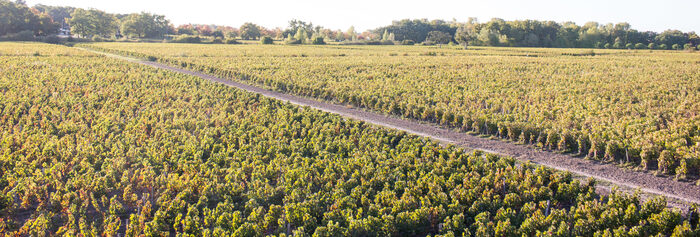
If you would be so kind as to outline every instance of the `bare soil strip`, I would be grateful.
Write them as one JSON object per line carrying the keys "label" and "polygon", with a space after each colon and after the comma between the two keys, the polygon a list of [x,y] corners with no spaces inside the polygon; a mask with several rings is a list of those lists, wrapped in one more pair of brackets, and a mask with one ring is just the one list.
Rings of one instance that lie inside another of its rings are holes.
{"label": "bare soil strip", "polygon": [[[569,155],[539,150],[505,141],[489,139],[468,134],[413,120],[409,120],[360,109],[354,107],[286,94],[197,72],[174,67],[155,62],[141,60],[87,49],[93,52],[154,67],[199,77],[211,81],[223,84],[301,106],[306,106],[327,112],[385,127],[404,131],[417,135],[430,138],[443,143],[453,144],[467,149],[471,149],[513,157],[524,162],[530,162],[560,170],[568,171],[581,176],[586,176],[630,190],[638,189],[649,194],[662,195],[678,201],[690,203],[700,203],[700,187],[688,182],[677,182],[668,177],[659,177],[649,173],[630,170],[606,163],[573,157]],[[683,207],[688,206],[681,203],[676,203],[675,207]]]}

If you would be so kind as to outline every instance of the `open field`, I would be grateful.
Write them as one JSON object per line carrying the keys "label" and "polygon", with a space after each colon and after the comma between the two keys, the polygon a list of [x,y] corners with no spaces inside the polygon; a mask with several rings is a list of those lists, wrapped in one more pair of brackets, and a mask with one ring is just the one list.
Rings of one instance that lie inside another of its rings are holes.
{"label": "open field", "polygon": [[618,163],[682,180],[697,180],[700,164],[700,53],[636,50],[546,49],[528,48],[477,48],[462,50],[446,47],[380,46],[291,46],[151,44],[103,43],[86,45],[91,48],[145,58],[224,77],[260,85],[282,92],[318,98],[458,128],[463,131],[489,135],[549,150],[586,156],[590,159]]}
{"label": "open field", "polygon": [[477,153],[466,154],[452,147],[442,147],[428,140],[396,131],[381,129],[316,110],[300,108],[190,76],[159,70],[60,46],[0,43],[0,52],[14,51],[13,55],[0,57],[1,127],[0,188],[0,233],[26,235],[154,234],[163,235],[182,233],[222,235],[310,234],[323,235],[424,235],[429,234],[518,235],[551,234],[584,236],[609,233],[628,233],[646,235],[697,232],[696,221],[689,221],[678,211],[667,209],[662,198],[641,203],[637,197],[614,193],[609,196],[596,196],[593,183],[582,184],[571,178],[571,174],[527,165],[516,166],[513,159]]}

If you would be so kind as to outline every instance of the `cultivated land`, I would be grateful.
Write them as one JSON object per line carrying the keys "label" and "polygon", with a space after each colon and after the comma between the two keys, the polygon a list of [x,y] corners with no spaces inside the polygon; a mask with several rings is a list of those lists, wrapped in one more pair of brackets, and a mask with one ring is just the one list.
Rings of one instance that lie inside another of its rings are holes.
{"label": "cultivated land", "polygon": [[456,128],[464,132],[483,134],[534,146],[542,149],[582,156],[590,159],[648,171],[680,180],[696,181],[700,168],[700,54],[686,52],[635,50],[547,49],[513,48],[475,48],[467,50],[445,47],[385,46],[287,46],[100,43],[85,46],[91,48],[149,59],[176,66],[245,82],[281,92],[317,98]]}
{"label": "cultivated land", "polygon": [[89,235],[93,234],[164,235],[180,233],[222,236],[237,235],[300,234],[324,236],[347,235],[361,236],[376,235],[579,235],[628,234],[642,236],[660,234],[697,234],[697,219],[684,218],[679,211],[668,209],[662,198],[641,203],[637,197],[614,192],[608,196],[597,196],[593,183],[582,184],[569,173],[528,165],[515,165],[515,159],[488,154],[470,153],[398,131],[379,128],[312,109],[301,108],[191,76],[148,67],[62,46],[35,44],[0,43],[0,91],[2,95],[0,102],[0,144],[3,154],[0,158],[0,233],[12,235]]}
{"label": "cultivated land", "polygon": [[598,189],[602,194],[617,186],[624,187],[627,191],[642,190],[645,194],[640,198],[645,199],[651,198],[646,194],[662,195],[671,198],[670,206],[687,209],[691,203],[700,203],[700,188],[692,183],[675,181],[665,177],[661,177],[648,173],[638,172],[593,160],[583,159],[573,159],[568,155],[532,149],[528,147],[493,139],[473,136],[465,133],[442,127],[394,116],[387,116],[379,113],[313,99],[286,94],[265,89],[258,87],[197,72],[153,62],[96,51],[93,52],[109,55],[108,56],[190,75],[231,86],[301,106],[309,106],[313,108],[381,126],[404,131],[421,136],[430,138],[442,143],[453,144],[469,150],[480,150],[495,154],[510,156],[524,162],[532,162],[560,170],[570,171],[578,175],[581,179],[588,177],[603,181],[603,186]]}

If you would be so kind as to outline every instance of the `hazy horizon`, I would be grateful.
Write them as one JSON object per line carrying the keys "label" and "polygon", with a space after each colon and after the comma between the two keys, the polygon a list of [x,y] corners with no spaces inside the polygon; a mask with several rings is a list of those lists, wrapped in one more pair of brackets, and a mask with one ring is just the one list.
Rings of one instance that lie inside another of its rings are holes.
{"label": "hazy horizon", "polygon": [[570,2],[547,0],[522,2],[514,0],[501,1],[497,3],[484,1],[445,1],[440,4],[409,3],[396,1],[375,1],[361,0],[340,4],[317,0],[292,2],[288,1],[248,1],[220,2],[212,0],[203,0],[193,4],[158,0],[148,1],[124,0],[120,1],[60,0],[26,0],[29,7],[38,4],[87,8],[93,8],[112,13],[148,12],[163,15],[175,26],[185,24],[211,24],[238,27],[247,21],[269,28],[285,28],[289,20],[296,19],[308,22],[328,28],[345,30],[352,26],[359,32],[390,24],[393,20],[410,19],[435,19],[465,21],[470,17],[475,17],[482,23],[494,18],[501,18],[505,20],[549,20],[559,22],[572,21],[580,25],[593,20],[602,24],[610,23],[627,22],[635,29],[642,31],[652,31],[661,32],[668,29],[677,29],[685,32],[700,31],[700,18],[695,15],[697,10],[696,4],[689,0],[667,1],[662,5],[657,1],[611,1],[593,0],[586,2]]}

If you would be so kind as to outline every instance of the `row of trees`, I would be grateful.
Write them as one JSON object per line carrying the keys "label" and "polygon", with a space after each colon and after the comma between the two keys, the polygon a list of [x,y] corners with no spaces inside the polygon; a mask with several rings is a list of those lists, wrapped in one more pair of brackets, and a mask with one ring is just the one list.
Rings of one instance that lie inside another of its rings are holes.
{"label": "row of trees", "polygon": [[87,10],[78,8],[71,13],[71,17],[67,21],[71,28],[72,33],[76,34],[82,37],[91,37],[95,36],[108,37],[117,37],[152,38],[162,38],[167,34],[173,32],[173,28],[169,21],[162,15],[158,15],[144,12],[140,13],[124,14],[111,14],[100,10],[92,9]]}
{"label": "row of trees", "polygon": [[61,26],[65,27],[70,26],[72,33],[82,37],[98,36],[103,37],[162,38],[167,34],[210,36],[216,38],[227,38],[258,39],[263,36],[297,42],[334,41],[381,40],[388,43],[401,42],[449,43],[454,42],[465,45],[537,47],[588,48],[650,48],[671,49],[694,48],[700,46],[700,37],[694,32],[683,32],[676,30],[668,30],[660,33],[648,31],[642,32],[631,28],[630,23],[604,24],[590,22],[580,26],[572,22],[559,23],[551,21],[523,20],[509,21],[496,18],[480,24],[475,17],[465,22],[419,19],[394,21],[392,24],[359,34],[352,27],[346,31],[328,29],[299,20],[291,20],[287,28],[268,29],[251,23],[245,23],[238,29],[227,26],[203,25],[184,25],[174,28],[164,16],[149,13],[113,14],[94,9],[86,9],[40,5],[30,8],[22,2],[11,2],[7,0],[0,0],[0,36],[23,31],[30,31],[36,36],[55,34]]}
{"label": "row of trees", "polygon": [[119,37],[124,36],[142,38],[161,38],[166,34],[174,32],[173,28],[165,16],[147,13],[119,14],[113,14],[94,9],[86,9],[70,7],[49,6],[40,4],[30,8],[23,2],[11,2],[7,0],[0,0],[0,36],[22,32],[32,32],[34,36],[46,36],[56,34],[61,27],[69,27],[72,33],[82,37],[91,37],[95,36],[106,37]]}
{"label": "row of trees", "polygon": [[603,25],[596,22],[590,22],[580,27],[572,22],[559,23],[551,21],[524,20],[520,21],[507,21],[496,18],[484,23],[479,23],[475,18],[471,18],[466,22],[462,23],[454,21],[449,22],[441,20],[430,21],[423,19],[394,21],[391,25],[360,33],[355,32],[353,27],[344,32],[340,30],[332,30],[316,25],[295,19],[290,21],[288,27],[284,29],[279,28],[269,29],[247,22],[238,29],[230,27],[199,25],[184,25],[177,28],[177,34],[197,34],[207,36],[235,38],[239,36],[244,39],[257,39],[264,36],[279,39],[284,39],[288,42],[311,42],[317,39],[340,42],[346,41],[371,40],[386,42],[392,44],[397,42],[408,43],[445,44],[453,42],[465,45],[538,47],[585,48],[627,48],[672,49],[693,48],[700,45],[700,37],[694,32],[687,33],[676,30],[669,30],[659,33],[649,31],[641,32],[631,28],[630,23],[607,24]]}
{"label": "row of trees", "polygon": [[335,31],[319,26],[315,26],[311,23],[294,19],[289,22],[289,26],[284,29],[278,27],[273,29],[266,28],[249,22],[245,23],[238,28],[228,26],[188,24],[179,26],[175,29],[175,33],[179,35],[197,35],[223,39],[228,38],[240,38],[246,40],[256,40],[264,37],[268,37],[280,40],[285,39],[289,41],[305,42],[307,41],[311,42],[320,39],[324,41],[340,41],[364,39],[371,39],[372,35],[368,33],[364,35],[359,35],[355,32],[354,27],[351,27],[345,32],[339,30]]}
{"label": "row of trees", "polygon": [[694,32],[685,33],[677,30],[669,30],[659,33],[650,31],[642,32],[631,28],[630,23],[606,24],[600,24],[596,22],[589,22],[580,27],[572,22],[558,23],[550,21],[536,21],[532,20],[520,21],[505,21],[501,19],[494,19],[485,23],[478,23],[474,18],[467,23],[459,24],[458,38],[462,38],[464,43],[470,43],[479,45],[500,46],[556,47],[609,48],[629,48],[638,44],[646,45],[665,45],[669,47],[673,45],[686,45],[695,46],[700,45],[700,37]]}
{"label": "row of trees", "polygon": [[11,2],[7,0],[0,0],[0,36],[3,36],[11,34],[16,34],[22,32],[30,32],[30,35],[41,36],[55,33],[58,29],[59,25],[54,22],[49,15],[34,8],[30,8],[20,2]]}
{"label": "row of trees", "polygon": [[700,37],[694,32],[685,33],[677,30],[669,30],[659,33],[650,31],[642,32],[631,28],[630,23],[604,24],[590,22],[580,26],[572,22],[559,23],[551,21],[526,20],[506,21],[502,19],[495,18],[487,22],[479,23],[476,18],[471,18],[466,22],[462,23],[454,21],[450,22],[439,20],[430,21],[423,19],[394,21],[391,25],[378,28],[372,31],[376,35],[383,35],[383,39],[387,40],[387,34],[393,35],[393,40],[399,41],[408,40],[420,42],[446,43],[453,41],[465,45],[502,46],[535,47],[588,48],[656,48],[669,49],[674,45],[678,45],[677,48],[688,48],[700,45]]}

